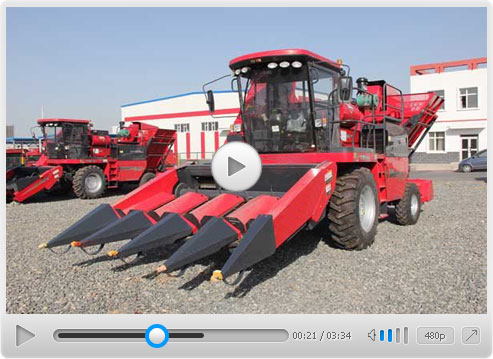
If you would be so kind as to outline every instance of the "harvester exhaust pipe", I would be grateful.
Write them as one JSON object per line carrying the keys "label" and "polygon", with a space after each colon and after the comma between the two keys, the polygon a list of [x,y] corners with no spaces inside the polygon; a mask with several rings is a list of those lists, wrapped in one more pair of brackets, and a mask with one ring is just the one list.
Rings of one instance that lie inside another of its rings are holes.
{"label": "harvester exhaust pipe", "polygon": [[83,248],[96,245],[100,245],[113,242],[132,238],[138,235],[148,228],[153,225],[152,221],[143,211],[137,210],[131,210],[128,215],[118,220],[112,222],[108,225],[102,228],[96,232],[80,241],[74,241],[70,244],[74,247],[78,247]]}
{"label": "harvester exhaust pipe", "polygon": [[102,204],[69,227],[50,241],[39,245],[40,249],[48,248],[48,249],[64,245],[69,245],[71,242],[81,240],[94,233],[100,229],[117,220],[120,218],[114,209],[108,204]]}
{"label": "harvester exhaust pipe", "polygon": [[193,234],[195,230],[195,226],[185,219],[180,215],[176,213],[168,213],[153,226],[145,230],[139,235],[116,251],[111,251],[107,254],[111,257],[118,257],[122,258],[148,250],[171,244],[182,238],[186,237]]}
{"label": "harvester exhaust pipe", "polygon": [[241,232],[229,224],[223,218],[212,217],[206,223],[194,236],[190,238],[171,256],[166,260],[165,264],[157,269],[157,272],[172,272],[189,264],[203,258],[215,253],[237,240]]}
{"label": "harvester exhaust pipe", "polygon": [[220,281],[232,275],[243,271],[264,259],[274,254],[276,246],[272,216],[268,215],[259,215],[251,224],[248,230],[224,265],[221,270],[215,270],[211,278],[212,282]]}

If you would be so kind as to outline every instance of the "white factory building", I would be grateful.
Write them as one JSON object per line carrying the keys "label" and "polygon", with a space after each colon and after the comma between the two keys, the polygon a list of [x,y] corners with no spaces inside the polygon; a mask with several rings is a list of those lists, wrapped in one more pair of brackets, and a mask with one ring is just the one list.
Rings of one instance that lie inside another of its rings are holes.
{"label": "white factory building", "polygon": [[227,91],[214,91],[215,103],[214,117],[210,113],[206,101],[204,93],[200,92],[194,92],[122,105],[121,110],[122,121],[140,121],[166,129],[174,129],[178,132],[173,150],[180,163],[188,159],[211,159],[213,154],[225,141],[229,130],[239,112],[239,98],[237,92]]}
{"label": "white factory building", "polygon": [[411,93],[416,93],[434,91],[444,98],[444,104],[438,112],[438,118],[418,148],[413,157],[413,162],[430,163],[447,163],[458,162],[487,147],[487,58],[476,58],[467,60],[410,66],[410,87]]}

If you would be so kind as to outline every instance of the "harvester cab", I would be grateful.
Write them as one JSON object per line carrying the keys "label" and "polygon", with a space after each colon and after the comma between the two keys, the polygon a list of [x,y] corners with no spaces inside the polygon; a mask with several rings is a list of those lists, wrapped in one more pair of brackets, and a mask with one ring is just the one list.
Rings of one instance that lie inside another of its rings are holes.
{"label": "harvester cab", "polygon": [[[354,90],[348,67],[306,50],[293,49],[254,53],[233,59],[230,63],[240,100],[240,112],[228,136],[228,141],[245,141],[257,150],[262,162],[262,173],[256,184],[245,192],[232,192],[220,187],[213,179],[210,164],[193,162],[168,170],[112,205],[101,205],[41,247],[50,248],[66,245],[83,249],[93,246],[101,248],[107,243],[132,239],[108,256],[124,259],[141,255],[161,247],[179,244],[179,248],[155,271],[171,273],[225,248],[232,252],[222,269],[213,272],[210,280],[217,281],[239,274],[273,254],[281,245],[301,231],[321,225],[335,246],[348,250],[361,250],[371,245],[375,239],[378,220],[387,216],[389,207],[395,207],[396,221],[403,225],[416,224],[423,204],[433,198],[432,182],[425,180],[408,179],[409,156],[437,117],[436,113],[443,100],[435,94],[403,95],[399,90],[383,81],[369,81],[360,77]],[[212,116],[215,109],[213,92],[203,87]]]}

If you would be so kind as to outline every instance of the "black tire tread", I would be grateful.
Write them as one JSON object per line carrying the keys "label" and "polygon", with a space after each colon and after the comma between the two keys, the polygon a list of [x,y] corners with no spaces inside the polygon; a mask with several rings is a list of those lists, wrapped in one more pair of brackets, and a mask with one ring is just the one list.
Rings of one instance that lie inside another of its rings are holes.
{"label": "black tire tread", "polygon": [[418,187],[413,183],[407,183],[405,189],[402,199],[396,204],[395,209],[395,217],[397,222],[401,225],[414,225],[417,221],[419,217],[419,212],[420,208],[418,208],[418,218],[414,219],[411,214],[410,209],[411,198],[413,193],[417,194],[419,203],[421,203],[421,196]]}
{"label": "black tire tread", "polygon": [[[337,180],[335,189],[329,202],[328,218],[330,222],[329,227],[331,240],[337,247],[348,250],[361,250],[371,246],[374,241],[376,232],[376,227],[371,238],[361,238],[357,214],[355,211],[356,206],[355,202],[358,194],[358,189],[362,181],[367,182],[376,189],[376,184],[372,174],[367,168],[358,168],[348,174],[340,176]],[[379,214],[378,211],[379,207],[377,206],[376,218]]]}
{"label": "black tire tread", "polygon": [[[77,170],[73,178],[72,185],[73,190],[76,196],[82,199],[93,199],[102,197],[106,189],[106,179],[104,173],[100,167],[93,165],[82,167]],[[95,195],[89,194],[85,191],[84,180],[85,176],[91,172],[98,172],[102,175],[103,179],[103,187],[101,191]]]}
{"label": "black tire tread", "polygon": [[155,178],[156,176],[157,175],[153,172],[148,172],[143,174],[139,182],[139,187],[151,180]]}

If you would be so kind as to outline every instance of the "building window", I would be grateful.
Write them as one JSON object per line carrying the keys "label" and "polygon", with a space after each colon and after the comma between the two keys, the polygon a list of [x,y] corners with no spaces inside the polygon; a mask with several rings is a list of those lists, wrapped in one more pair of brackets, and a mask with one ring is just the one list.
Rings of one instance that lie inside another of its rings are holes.
{"label": "building window", "polygon": [[435,90],[430,92],[433,92],[444,100],[441,105],[439,109],[440,110],[444,110],[445,108],[445,103],[444,90]]}
{"label": "building window", "polygon": [[190,127],[188,123],[184,123],[182,124],[175,124],[174,127],[176,132],[190,132]]}
{"label": "building window", "polygon": [[469,88],[463,88],[459,89],[459,108],[461,109],[465,109],[478,108],[478,88],[476,87],[471,87]]}
{"label": "building window", "polygon": [[202,122],[202,131],[217,131],[218,129],[218,123],[217,121],[215,122]]}
{"label": "building window", "polygon": [[438,152],[444,152],[445,150],[445,132],[429,132],[429,151]]}

